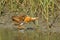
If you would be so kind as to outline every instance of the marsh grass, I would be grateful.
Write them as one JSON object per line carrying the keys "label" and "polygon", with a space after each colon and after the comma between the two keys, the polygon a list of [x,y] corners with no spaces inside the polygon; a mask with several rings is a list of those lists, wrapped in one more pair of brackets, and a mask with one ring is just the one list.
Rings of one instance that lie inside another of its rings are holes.
{"label": "marsh grass", "polygon": [[[11,29],[7,29],[1,28],[3,29],[0,29],[1,30],[0,33],[1,34],[0,37],[1,40],[47,40],[48,36],[47,37],[48,33],[49,32],[39,32],[32,30],[33,31],[29,30],[25,31],[24,33],[20,32],[20,34],[19,34],[15,32],[10,30]],[[49,37],[49,40],[59,40],[60,38],[59,34],[60,36],[60,33],[54,32],[53,31]],[[16,36],[16,34],[17,34],[17,35]]]}
{"label": "marsh grass", "polygon": [[[19,31],[19,35],[17,31],[15,32],[9,29],[10,28],[4,29],[6,28],[0,28],[0,40],[59,40],[60,38],[59,34],[60,34],[60,33],[55,33],[56,32],[52,33],[54,32],[50,32],[50,30],[49,26],[51,21],[53,21],[56,16],[57,14],[58,16],[57,11],[59,11],[60,10],[60,6],[59,5],[58,7],[59,3],[58,1],[60,0],[0,0],[0,16],[4,16],[5,14],[4,13],[10,12],[7,14],[12,13],[16,12],[15,13],[15,15],[20,15],[18,14],[23,13],[33,17],[39,17],[39,19],[42,18],[42,20],[45,20],[47,30],[49,31],[47,32],[42,32],[42,29],[39,23],[40,20],[36,20],[35,23],[37,25],[35,25],[37,28],[41,28],[39,32],[38,31],[34,31],[30,30],[26,31],[24,33],[20,33]],[[3,13],[2,14],[2,12],[3,12]],[[52,17],[52,18],[51,19],[51,17]],[[40,27],[38,27],[38,26],[39,26]],[[41,32],[40,33],[40,31],[41,31]],[[50,35],[50,33],[51,33],[51,34]]]}

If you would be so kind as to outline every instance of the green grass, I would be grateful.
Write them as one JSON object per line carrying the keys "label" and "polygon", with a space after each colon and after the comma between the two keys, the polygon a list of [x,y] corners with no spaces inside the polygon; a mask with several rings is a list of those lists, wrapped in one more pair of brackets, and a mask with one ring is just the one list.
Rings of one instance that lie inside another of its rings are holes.
{"label": "green grass", "polygon": [[18,39],[23,40],[48,40],[48,39],[49,38],[49,40],[56,40],[60,40],[60,33],[55,32],[51,32],[51,34],[49,34],[51,36],[48,37],[48,33],[49,32],[38,32],[34,30],[28,30],[23,33],[21,32],[16,33],[18,32],[16,30],[15,32],[9,29],[2,28],[1,30],[0,28],[0,40],[20,40]]}
{"label": "green grass", "polygon": [[[5,16],[7,12],[7,14],[14,13],[12,15],[18,15],[22,13],[26,14],[26,15],[32,16],[32,17],[36,17],[37,16],[39,17],[39,19],[41,18],[46,21],[45,23],[46,23],[46,27],[48,31],[49,31],[49,24],[51,21],[53,21],[58,14],[58,13],[60,9],[60,6],[59,5],[60,5],[59,0],[0,0],[0,18],[1,16]],[[28,30],[28,31],[25,31],[25,33],[20,33],[18,34],[18,31],[16,31],[15,32],[8,28],[5,29],[5,28],[2,28],[0,29],[0,40],[17,40],[17,39],[20,39],[20,40],[60,40],[60,35],[59,35],[60,33],[56,33],[55,32],[53,33],[52,31],[50,36],[50,32],[46,32],[46,33],[45,32],[42,32],[42,29],[41,32],[38,32],[38,31],[30,31]],[[40,20],[36,20],[36,22],[35,22],[36,25],[35,25],[37,27],[39,26],[41,28],[41,26],[40,26],[41,24],[40,25],[38,21],[40,21]],[[9,16],[9,15],[8,15]],[[51,17],[52,17],[52,18]],[[20,35],[19,34],[20,34]],[[18,35],[19,35],[19,36]],[[19,38],[20,37],[20,38]]]}

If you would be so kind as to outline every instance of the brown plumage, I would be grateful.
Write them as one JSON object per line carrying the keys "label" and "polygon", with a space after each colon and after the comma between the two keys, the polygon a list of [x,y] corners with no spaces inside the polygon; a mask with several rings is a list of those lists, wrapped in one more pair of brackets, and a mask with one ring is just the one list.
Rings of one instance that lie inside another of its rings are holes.
{"label": "brown plumage", "polygon": [[[24,29],[26,27],[22,27],[22,26],[24,24],[21,23],[27,23],[34,21],[38,19],[38,17],[33,17],[35,18],[25,15],[21,15],[19,16],[12,16],[12,20],[16,23],[18,24],[18,29],[22,29],[20,28]],[[20,25],[21,24],[23,24],[22,25]]]}

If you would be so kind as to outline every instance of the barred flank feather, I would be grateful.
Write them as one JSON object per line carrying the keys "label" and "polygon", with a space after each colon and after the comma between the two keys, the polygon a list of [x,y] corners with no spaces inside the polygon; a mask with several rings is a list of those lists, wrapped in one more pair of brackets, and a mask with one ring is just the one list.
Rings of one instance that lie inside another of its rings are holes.
{"label": "barred flank feather", "polygon": [[34,18],[26,15],[22,15],[20,16],[13,16],[12,19],[14,22],[18,23],[18,29],[23,29],[26,28],[22,26],[26,23],[33,22],[38,19],[38,17],[34,17]]}

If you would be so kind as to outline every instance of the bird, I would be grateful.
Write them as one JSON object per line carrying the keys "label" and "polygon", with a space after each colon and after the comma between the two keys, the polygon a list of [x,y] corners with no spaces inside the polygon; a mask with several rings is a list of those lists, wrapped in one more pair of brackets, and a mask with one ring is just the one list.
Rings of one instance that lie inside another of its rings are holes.
{"label": "bird", "polygon": [[25,27],[23,27],[23,25],[28,23],[31,22],[32,22],[38,19],[38,17],[31,17],[27,15],[22,15],[24,14],[17,16],[12,16],[12,19],[15,23],[16,24],[18,25],[18,29],[25,29]]}

